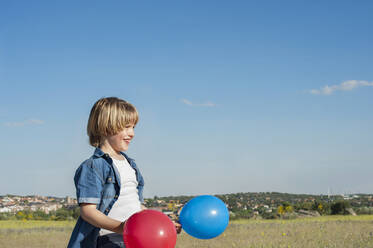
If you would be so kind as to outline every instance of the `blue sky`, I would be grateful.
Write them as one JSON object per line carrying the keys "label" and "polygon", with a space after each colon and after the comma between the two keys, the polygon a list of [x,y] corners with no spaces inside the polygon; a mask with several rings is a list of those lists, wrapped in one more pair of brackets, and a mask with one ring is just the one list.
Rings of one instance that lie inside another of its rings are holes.
{"label": "blue sky", "polygon": [[146,180],[145,197],[266,191],[324,194],[329,190],[333,193],[372,193],[373,153],[372,115],[373,99],[373,35],[371,31],[373,3],[369,1],[207,1],[4,1],[0,3],[0,148],[3,153],[0,178],[0,194],[36,194],[62,196],[74,196],[73,174],[80,163],[92,154],[85,131],[90,108],[97,99],[107,96],[116,96],[132,102],[140,111],[140,121],[136,129],[136,138],[127,153],[136,160]]}

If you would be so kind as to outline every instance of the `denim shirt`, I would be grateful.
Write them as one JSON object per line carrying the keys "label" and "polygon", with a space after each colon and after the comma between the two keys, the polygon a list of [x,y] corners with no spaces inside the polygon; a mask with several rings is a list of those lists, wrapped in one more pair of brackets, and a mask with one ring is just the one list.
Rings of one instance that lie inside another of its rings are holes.
{"label": "denim shirt", "polygon": [[[120,189],[121,185],[119,172],[113,164],[112,159],[100,149],[96,148],[94,155],[82,163],[76,171],[74,179],[76,190],[78,204],[83,203],[89,203],[96,204],[96,208],[107,216],[120,194]],[[68,248],[95,248],[100,228],[94,226],[79,217],[75,226],[68,244]],[[130,165],[135,171],[138,184],[137,188],[140,202],[143,203],[143,193],[144,181],[140,172],[133,159],[129,158],[126,154],[121,152],[122,155],[126,158]]]}

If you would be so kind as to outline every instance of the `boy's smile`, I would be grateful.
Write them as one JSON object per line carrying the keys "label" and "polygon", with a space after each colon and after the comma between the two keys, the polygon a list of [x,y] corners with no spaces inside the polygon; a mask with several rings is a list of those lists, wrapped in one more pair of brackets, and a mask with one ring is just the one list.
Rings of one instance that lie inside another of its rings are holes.
{"label": "boy's smile", "polygon": [[134,125],[127,125],[123,130],[118,133],[117,134],[106,137],[101,149],[107,150],[111,150],[116,153],[118,153],[121,151],[127,151],[130,143],[134,136]]}

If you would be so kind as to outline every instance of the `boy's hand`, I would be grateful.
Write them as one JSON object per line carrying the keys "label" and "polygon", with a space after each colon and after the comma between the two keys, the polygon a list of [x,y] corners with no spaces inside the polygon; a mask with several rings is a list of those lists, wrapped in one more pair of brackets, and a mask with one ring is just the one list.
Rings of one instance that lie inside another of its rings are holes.
{"label": "boy's hand", "polygon": [[181,224],[177,222],[173,221],[174,224],[176,229],[177,234],[179,234],[181,232],[182,228]]}
{"label": "boy's hand", "polygon": [[117,227],[114,231],[119,234],[123,234],[125,223],[126,222],[120,222],[122,223],[118,226]]}

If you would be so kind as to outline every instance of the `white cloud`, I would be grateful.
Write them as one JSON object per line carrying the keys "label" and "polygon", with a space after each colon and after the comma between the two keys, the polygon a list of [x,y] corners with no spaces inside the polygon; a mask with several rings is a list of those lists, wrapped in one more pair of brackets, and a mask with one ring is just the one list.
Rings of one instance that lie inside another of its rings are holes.
{"label": "white cloud", "polygon": [[217,106],[216,104],[211,102],[201,103],[194,103],[186,99],[181,99],[181,102],[185,104],[190,106],[205,107],[213,107]]}
{"label": "white cloud", "polygon": [[44,121],[43,120],[35,119],[29,119],[27,122],[30,124],[40,125],[44,124]]}
{"label": "white cloud", "polygon": [[343,82],[341,84],[337,85],[330,85],[332,86],[327,85],[319,89],[313,89],[309,91],[309,93],[319,95],[330,95],[334,93],[332,92],[339,91],[350,91],[356,88],[361,87],[369,86],[373,86],[373,82],[363,81],[354,80],[351,80]]}
{"label": "white cloud", "polygon": [[192,106],[193,104],[193,103],[186,99],[181,99],[181,100],[184,104]]}
{"label": "white cloud", "polygon": [[35,119],[27,119],[27,120],[20,122],[8,122],[4,123],[5,126],[14,127],[19,127],[29,125],[40,125],[44,124],[44,121],[43,120]]}

